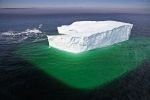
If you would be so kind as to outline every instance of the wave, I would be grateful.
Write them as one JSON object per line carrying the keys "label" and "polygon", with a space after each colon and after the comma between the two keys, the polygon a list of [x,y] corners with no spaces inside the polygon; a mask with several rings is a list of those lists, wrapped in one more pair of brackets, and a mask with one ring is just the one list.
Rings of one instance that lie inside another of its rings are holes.
{"label": "wave", "polygon": [[41,24],[37,27],[40,29],[42,28],[43,24]]}
{"label": "wave", "polygon": [[19,43],[24,41],[27,40],[34,41],[32,42],[44,40],[46,38],[43,39],[41,39],[47,35],[45,33],[41,31],[41,29],[43,25],[41,23],[38,27],[38,28],[27,29],[24,31],[20,32],[12,31],[2,32],[0,35],[0,40],[6,43]]}

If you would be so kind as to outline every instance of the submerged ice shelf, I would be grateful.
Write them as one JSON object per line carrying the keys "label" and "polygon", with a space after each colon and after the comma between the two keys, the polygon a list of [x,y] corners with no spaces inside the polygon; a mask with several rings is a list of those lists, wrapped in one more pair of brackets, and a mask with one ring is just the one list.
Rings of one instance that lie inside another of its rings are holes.
{"label": "submerged ice shelf", "polygon": [[75,22],[70,25],[64,25],[60,27],[57,28],[60,35],[48,35],[49,46],[52,47],[62,50],[74,53],[78,53],[94,49],[111,45],[113,45],[113,44],[128,40],[130,35],[131,30],[133,26],[133,24],[121,22],[115,21],[77,21],[79,22]]}

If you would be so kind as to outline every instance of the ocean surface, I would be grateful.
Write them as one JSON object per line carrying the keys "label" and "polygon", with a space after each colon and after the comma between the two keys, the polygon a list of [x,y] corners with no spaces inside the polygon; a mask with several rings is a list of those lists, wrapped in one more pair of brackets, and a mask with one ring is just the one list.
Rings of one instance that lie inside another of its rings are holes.
{"label": "ocean surface", "polygon": [[[150,14],[127,14],[115,13],[105,14],[100,14],[0,14],[0,100],[150,100]],[[48,43],[46,35],[57,35],[57,26],[60,26],[64,24],[70,24],[75,21],[84,21],[87,20],[92,20],[96,21],[103,20],[113,20],[126,22],[134,24],[130,38],[128,41],[117,44],[107,47],[89,51],[84,53],[79,54],[75,54],[69,53],[52,48],[48,48]]]}

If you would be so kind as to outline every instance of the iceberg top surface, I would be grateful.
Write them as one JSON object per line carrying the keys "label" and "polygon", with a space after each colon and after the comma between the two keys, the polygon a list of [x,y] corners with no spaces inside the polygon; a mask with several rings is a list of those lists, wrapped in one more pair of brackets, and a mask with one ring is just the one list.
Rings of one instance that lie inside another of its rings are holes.
{"label": "iceberg top surface", "polygon": [[62,26],[57,28],[59,33],[62,34],[67,34],[73,36],[89,36],[94,34],[99,33],[105,32],[113,29],[116,28],[126,25],[133,25],[129,23],[120,22],[116,21],[78,21],[76,22],[75,22],[70,25],[62,25]]}

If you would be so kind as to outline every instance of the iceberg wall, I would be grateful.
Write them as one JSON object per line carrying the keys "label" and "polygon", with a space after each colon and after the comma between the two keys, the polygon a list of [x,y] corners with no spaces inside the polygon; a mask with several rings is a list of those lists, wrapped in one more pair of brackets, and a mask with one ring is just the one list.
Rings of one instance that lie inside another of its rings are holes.
{"label": "iceberg wall", "polygon": [[133,25],[128,23],[119,22],[115,21],[81,21],[79,22],[75,22],[72,24],[67,26],[67,25],[59,27],[58,28],[58,32],[63,35],[58,35],[48,36],[49,46],[52,47],[62,50],[74,53],[78,53],[90,50],[97,48],[108,46],[117,43],[128,40],[130,35],[131,30]]}

